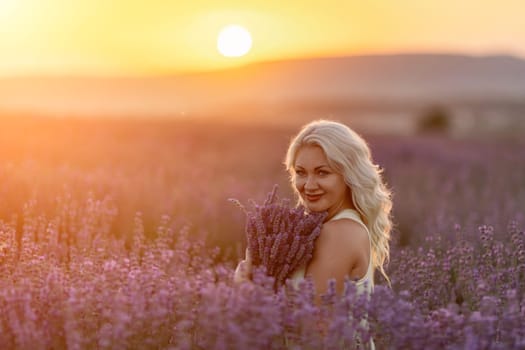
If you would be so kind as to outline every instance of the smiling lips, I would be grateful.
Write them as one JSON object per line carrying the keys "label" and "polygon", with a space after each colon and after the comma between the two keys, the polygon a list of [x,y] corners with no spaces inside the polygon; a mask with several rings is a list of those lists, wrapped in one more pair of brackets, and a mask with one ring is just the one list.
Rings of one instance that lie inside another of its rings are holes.
{"label": "smiling lips", "polygon": [[322,194],[318,194],[314,195],[310,194],[305,194],[306,199],[310,202],[314,202],[319,200],[322,196]]}

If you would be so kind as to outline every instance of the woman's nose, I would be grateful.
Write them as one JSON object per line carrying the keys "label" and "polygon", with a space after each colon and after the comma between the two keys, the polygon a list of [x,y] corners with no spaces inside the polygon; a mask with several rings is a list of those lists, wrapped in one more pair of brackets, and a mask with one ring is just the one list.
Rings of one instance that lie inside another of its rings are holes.
{"label": "woman's nose", "polygon": [[317,184],[315,178],[312,176],[308,176],[305,183],[304,188],[307,189],[315,189],[317,188]]}

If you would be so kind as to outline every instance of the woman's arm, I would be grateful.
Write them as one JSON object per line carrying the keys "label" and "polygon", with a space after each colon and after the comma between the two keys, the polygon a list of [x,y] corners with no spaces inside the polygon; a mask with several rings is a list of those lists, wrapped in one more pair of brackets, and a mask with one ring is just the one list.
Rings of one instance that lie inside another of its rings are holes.
{"label": "woman's arm", "polygon": [[358,280],[366,274],[370,256],[370,248],[368,234],[364,228],[358,223],[349,219],[341,219],[333,221],[324,224],[320,235],[315,244],[313,257],[307,269],[306,274],[312,277],[316,293],[316,303],[319,304],[321,295],[326,293],[329,279],[335,278],[336,283],[336,290],[339,295],[343,293],[345,277],[347,276],[354,280]]}

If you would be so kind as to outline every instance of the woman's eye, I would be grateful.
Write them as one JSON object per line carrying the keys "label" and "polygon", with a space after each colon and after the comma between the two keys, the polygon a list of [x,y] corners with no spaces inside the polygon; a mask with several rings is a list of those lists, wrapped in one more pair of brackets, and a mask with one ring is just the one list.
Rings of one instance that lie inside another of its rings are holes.
{"label": "woman's eye", "polygon": [[297,170],[295,171],[296,175],[300,176],[304,176],[305,174],[305,172],[301,170]]}
{"label": "woman's eye", "polygon": [[319,175],[324,176],[330,174],[326,171],[321,170],[321,171],[318,172]]}

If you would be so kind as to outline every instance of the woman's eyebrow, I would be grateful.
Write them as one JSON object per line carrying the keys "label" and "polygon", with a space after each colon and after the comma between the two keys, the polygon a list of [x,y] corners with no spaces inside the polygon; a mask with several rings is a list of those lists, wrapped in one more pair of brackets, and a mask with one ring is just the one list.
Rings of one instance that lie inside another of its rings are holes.
{"label": "woman's eyebrow", "polygon": [[[316,170],[326,167],[330,169],[330,167],[328,165],[325,164],[318,166],[313,169]],[[305,169],[302,166],[298,165],[297,166],[296,164],[295,169]]]}

